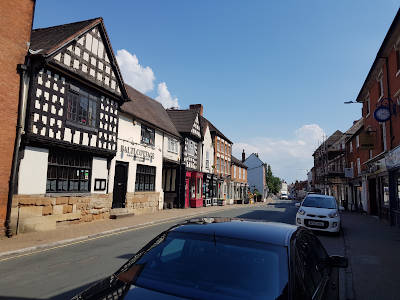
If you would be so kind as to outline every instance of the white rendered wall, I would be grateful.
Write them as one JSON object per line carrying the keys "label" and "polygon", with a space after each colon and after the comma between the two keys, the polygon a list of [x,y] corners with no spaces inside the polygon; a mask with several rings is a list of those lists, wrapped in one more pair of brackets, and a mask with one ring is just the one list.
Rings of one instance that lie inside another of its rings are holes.
{"label": "white rendered wall", "polygon": [[32,147],[27,146],[24,151],[24,157],[21,161],[19,170],[18,189],[18,194],[45,194],[46,192],[47,173],[48,161],[48,149]]}
{"label": "white rendered wall", "polygon": [[102,194],[106,193],[106,190],[102,191],[96,191],[94,190],[95,186],[95,179],[105,179],[107,180],[108,171],[107,170],[107,158],[93,157],[92,166],[91,190],[92,193],[98,193]]}
{"label": "white rendered wall", "polygon": [[[180,140],[165,133],[164,134],[163,140],[164,138],[163,145],[163,157],[169,160],[179,163],[180,159],[181,149]],[[178,153],[176,153],[168,151],[168,138],[176,140],[178,144]]]}
{"label": "white rendered wall", "polygon": [[[207,173],[214,173],[214,169],[212,167],[214,164],[214,148],[210,131],[208,125],[206,131],[204,135],[203,146],[203,150],[201,162],[201,171]],[[209,153],[209,160],[208,169],[206,166],[206,156],[207,150]]]}
{"label": "white rendered wall", "polygon": [[[162,199],[162,159],[163,137],[162,132],[155,130],[155,146],[149,146],[140,143],[141,135],[141,124],[137,121],[133,122],[133,120],[129,115],[121,113],[119,116],[119,122],[117,146],[117,152],[115,157],[113,158],[110,169],[109,188],[109,192],[112,193],[113,189],[115,169],[115,161],[122,161],[129,163],[128,173],[127,190],[128,194],[135,192],[136,171],[137,164],[152,166],[156,166],[155,192],[160,192],[160,202]],[[139,150],[143,150],[154,154],[154,159],[143,161],[134,160],[133,157],[129,156],[125,153],[121,152],[121,145],[128,147],[132,147]]]}

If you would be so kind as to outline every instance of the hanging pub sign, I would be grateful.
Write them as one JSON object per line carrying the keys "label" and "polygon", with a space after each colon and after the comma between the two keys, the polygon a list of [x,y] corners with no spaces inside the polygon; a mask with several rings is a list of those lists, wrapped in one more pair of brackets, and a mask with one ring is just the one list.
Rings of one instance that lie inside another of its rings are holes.
{"label": "hanging pub sign", "polygon": [[375,109],[374,114],[373,113],[375,119],[379,122],[385,122],[391,118],[391,113],[389,107],[388,107],[384,105],[380,105]]}
{"label": "hanging pub sign", "polygon": [[364,131],[360,133],[359,137],[360,145],[360,149],[365,150],[370,150],[374,149],[374,137],[369,133]]}
{"label": "hanging pub sign", "polygon": [[120,149],[121,153],[121,154],[125,154],[129,157],[133,158],[134,160],[138,160],[143,161],[150,160],[150,163],[154,158],[154,153],[144,150],[135,148],[136,147],[132,147],[121,145]]}

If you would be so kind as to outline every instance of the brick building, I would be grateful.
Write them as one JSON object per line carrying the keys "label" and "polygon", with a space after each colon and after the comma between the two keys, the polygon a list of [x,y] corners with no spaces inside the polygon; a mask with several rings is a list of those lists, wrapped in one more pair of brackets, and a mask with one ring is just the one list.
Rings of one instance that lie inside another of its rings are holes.
{"label": "brick building", "polygon": [[33,20],[35,4],[35,0],[15,0],[13,1],[1,1],[0,6],[0,66],[2,71],[0,74],[0,110],[8,114],[2,114],[0,121],[0,152],[1,156],[0,165],[0,235],[4,234],[6,216],[12,202],[8,200],[9,188],[9,184],[12,167],[18,112],[20,97],[23,93],[20,88],[20,81],[24,69],[18,66],[25,64],[25,57],[28,51],[29,44]]}
{"label": "brick building", "polygon": [[[371,141],[372,145],[367,152],[367,158],[362,167],[365,171],[363,179],[366,185],[366,200],[367,204],[364,209],[370,213],[389,220],[393,224],[400,224],[400,174],[400,11],[399,9],[381,45],[357,97],[357,101],[363,103],[362,114],[364,121],[364,131],[363,135],[368,137]],[[381,118],[381,122],[378,122],[376,117]],[[382,120],[386,113],[387,118]]]}
{"label": "brick building", "polygon": [[232,155],[231,168],[231,177],[232,203],[243,203],[247,198],[248,183],[247,182],[247,166],[243,162]]}

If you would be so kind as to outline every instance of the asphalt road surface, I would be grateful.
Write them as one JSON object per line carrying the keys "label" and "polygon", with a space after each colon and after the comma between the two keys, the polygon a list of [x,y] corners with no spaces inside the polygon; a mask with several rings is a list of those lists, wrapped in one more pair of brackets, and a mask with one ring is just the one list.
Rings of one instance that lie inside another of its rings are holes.
{"label": "asphalt road surface", "polygon": [[[98,238],[93,240],[80,242],[75,244],[4,261],[0,261],[0,300],[5,299],[9,300],[18,299],[69,299],[98,280],[103,278],[117,270],[123,263],[154,237],[162,231],[177,223],[177,221],[156,225]],[[252,219],[282,222],[294,224],[297,209],[292,201],[278,200],[274,203],[255,207],[244,204],[243,208],[227,210],[221,212],[213,213],[212,216],[238,217]],[[330,254],[343,254],[342,245],[342,238],[328,235],[318,235]]]}

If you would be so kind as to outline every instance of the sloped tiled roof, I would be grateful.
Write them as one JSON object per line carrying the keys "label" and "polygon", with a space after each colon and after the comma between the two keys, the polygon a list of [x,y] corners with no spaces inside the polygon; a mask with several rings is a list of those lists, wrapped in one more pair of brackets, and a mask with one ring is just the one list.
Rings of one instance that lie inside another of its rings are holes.
{"label": "sloped tiled roof", "polygon": [[211,133],[215,133],[218,136],[222,138],[232,144],[234,144],[223,134],[222,133],[222,132],[217,129],[211,122],[207,120],[210,127],[210,131]]}
{"label": "sloped tiled roof", "polygon": [[78,35],[79,35],[95,25],[96,25],[102,21],[102,18],[96,18],[94,19],[86,20],[72,23],[55,26],[44,28],[40,28],[32,30],[31,39],[30,49],[34,51],[42,50],[38,54],[45,55],[51,54],[55,50],[72,40]]}
{"label": "sloped tiled roof", "polygon": [[71,23],[60,25],[44,28],[38,28],[31,31],[30,52],[33,55],[38,55],[46,57],[49,57],[81,35],[92,28],[98,25],[101,27],[105,40],[105,47],[110,50],[110,60],[115,61],[115,64],[111,63],[115,68],[115,75],[117,78],[122,93],[126,98],[127,94],[123,84],[123,79],[117,62],[103,22],[103,18],[97,18]]}
{"label": "sloped tiled roof", "polygon": [[243,162],[232,155],[231,157],[231,161],[233,165],[234,164],[246,169],[248,168]]}
{"label": "sloped tiled roof", "polygon": [[167,109],[168,114],[175,126],[179,133],[190,133],[193,127],[193,125],[195,121],[195,119],[198,114],[198,112],[194,110],[183,110]]}
{"label": "sloped tiled roof", "polygon": [[180,135],[170,118],[168,114],[164,108],[161,103],[143,94],[127,84],[124,85],[127,91],[130,101],[125,102],[121,107],[122,111],[140,119],[177,137],[180,137]]}

